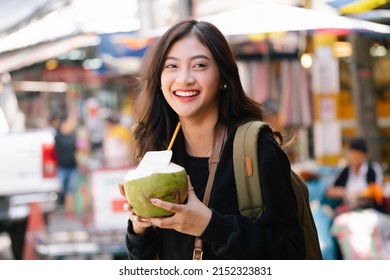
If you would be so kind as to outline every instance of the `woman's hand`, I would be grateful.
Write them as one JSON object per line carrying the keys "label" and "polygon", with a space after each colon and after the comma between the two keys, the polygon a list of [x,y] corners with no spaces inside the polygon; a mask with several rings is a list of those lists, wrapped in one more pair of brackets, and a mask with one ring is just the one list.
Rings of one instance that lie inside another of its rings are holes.
{"label": "woman's hand", "polygon": [[197,197],[191,184],[190,180],[188,180],[189,187],[187,204],[178,204],[166,202],[159,199],[153,198],[151,199],[151,203],[156,206],[165,209],[174,213],[174,215],[169,217],[163,218],[149,218],[145,219],[145,221],[157,226],[157,227],[173,229],[180,232],[191,235],[196,236],[200,236],[203,232],[207,226],[211,218],[212,213],[210,209],[201,202]]}
{"label": "woman's hand", "polygon": [[[152,223],[146,221],[135,214],[132,208],[128,203],[123,203],[123,208],[124,210],[129,212],[129,218],[133,225],[133,229],[135,234],[139,235],[144,233],[148,227],[152,226]],[[119,186],[120,194],[124,197],[126,197],[124,189],[124,185],[120,183]]]}

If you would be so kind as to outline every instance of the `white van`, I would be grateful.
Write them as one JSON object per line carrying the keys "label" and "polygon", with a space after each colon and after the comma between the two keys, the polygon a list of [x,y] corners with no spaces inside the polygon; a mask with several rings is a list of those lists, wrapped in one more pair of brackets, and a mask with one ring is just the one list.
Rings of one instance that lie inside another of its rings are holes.
{"label": "white van", "polygon": [[9,233],[11,240],[12,250],[15,259],[21,259],[23,253],[24,241],[28,218],[30,213],[30,207],[31,203],[40,203],[42,211],[47,213],[54,210],[56,205],[57,195],[60,190],[60,184],[56,174],[57,170],[57,165],[55,155],[55,150],[54,133],[50,130],[34,130],[28,131],[21,129],[20,125],[15,130],[10,123],[11,118],[14,122],[11,124],[19,123],[11,114],[16,112],[16,116],[21,113],[14,107],[17,105],[13,90],[10,90],[7,78],[3,75],[0,76],[0,232],[5,231]]}

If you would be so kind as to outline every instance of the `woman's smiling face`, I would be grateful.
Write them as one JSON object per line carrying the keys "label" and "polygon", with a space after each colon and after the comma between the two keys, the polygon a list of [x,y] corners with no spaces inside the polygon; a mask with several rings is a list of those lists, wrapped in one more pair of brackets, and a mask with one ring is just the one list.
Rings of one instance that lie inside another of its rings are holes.
{"label": "woman's smiling face", "polygon": [[165,99],[175,112],[182,118],[207,118],[210,114],[215,115],[218,111],[218,94],[220,86],[220,76],[218,67],[209,49],[199,42],[199,40],[194,36],[189,35],[173,44],[166,57],[161,76],[161,86]]}

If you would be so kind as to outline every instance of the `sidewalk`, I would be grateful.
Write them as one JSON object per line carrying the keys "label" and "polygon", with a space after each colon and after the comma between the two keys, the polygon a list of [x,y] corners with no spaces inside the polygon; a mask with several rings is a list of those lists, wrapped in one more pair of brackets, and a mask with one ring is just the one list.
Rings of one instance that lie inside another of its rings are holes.
{"label": "sidewalk", "polygon": [[[42,220],[42,215],[40,210],[35,209],[33,217],[35,221],[29,224],[34,227],[26,235],[25,249],[28,253],[25,259],[128,259],[125,244],[125,238],[128,215],[122,208],[124,198],[120,194],[116,184],[127,174],[127,169],[113,170],[96,170],[80,179],[80,185],[69,208],[73,210],[74,214],[66,213],[63,205],[57,205],[55,211],[45,217],[46,224]],[[0,233],[0,259],[13,259],[9,237]]]}
{"label": "sidewalk", "polygon": [[66,214],[63,207],[59,207],[52,215],[48,217],[48,223],[45,236],[42,237],[36,245],[35,249],[40,259],[95,259],[127,259],[124,242],[125,234],[125,227],[122,231],[116,230],[98,230],[94,227],[89,213],[76,214],[72,216]]}

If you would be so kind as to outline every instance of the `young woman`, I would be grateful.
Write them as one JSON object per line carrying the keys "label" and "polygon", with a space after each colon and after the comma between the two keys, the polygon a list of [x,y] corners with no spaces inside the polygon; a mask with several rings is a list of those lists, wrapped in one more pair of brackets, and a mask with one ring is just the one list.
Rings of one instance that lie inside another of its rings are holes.
{"label": "young woman", "polygon": [[[142,114],[139,119],[135,132],[135,138],[138,158],[142,158],[146,151],[167,149],[170,140],[178,122],[181,121],[181,128],[173,147],[173,161],[185,168],[189,177],[189,189],[187,202],[181,205],[169,203],[156,199],[150,199],[154,205],[174,212],[173,216],[166,218],[152,218],[142,219],[134,214],[130,205],[124,205],[125,209],[130,212],[126,239],[126,245],[130,259],[192,259],[193,255],[195,237],[199,237],[203,242],[203,259],[305,259],[304,238],[297,220],[297,207],[290,177],[290,162],[276,140],[273,131],[263,130],[259,136],[259,167],[264,201],[266,210],[255,222],[239,214],[233,166],[233,140],[238,125],[251,120],[262,120],[262,108],[246,95],[242,87],[235,58],[223,34],[212,24],[189,19],[185,19],[174,25],[156,41],[146,54],[141,79],[142,89],[139,110]],[[217,168],[208,207],[202,202],[209,173],[208,159],[211,155],[218,131],[226,130],[226,137]]]}

